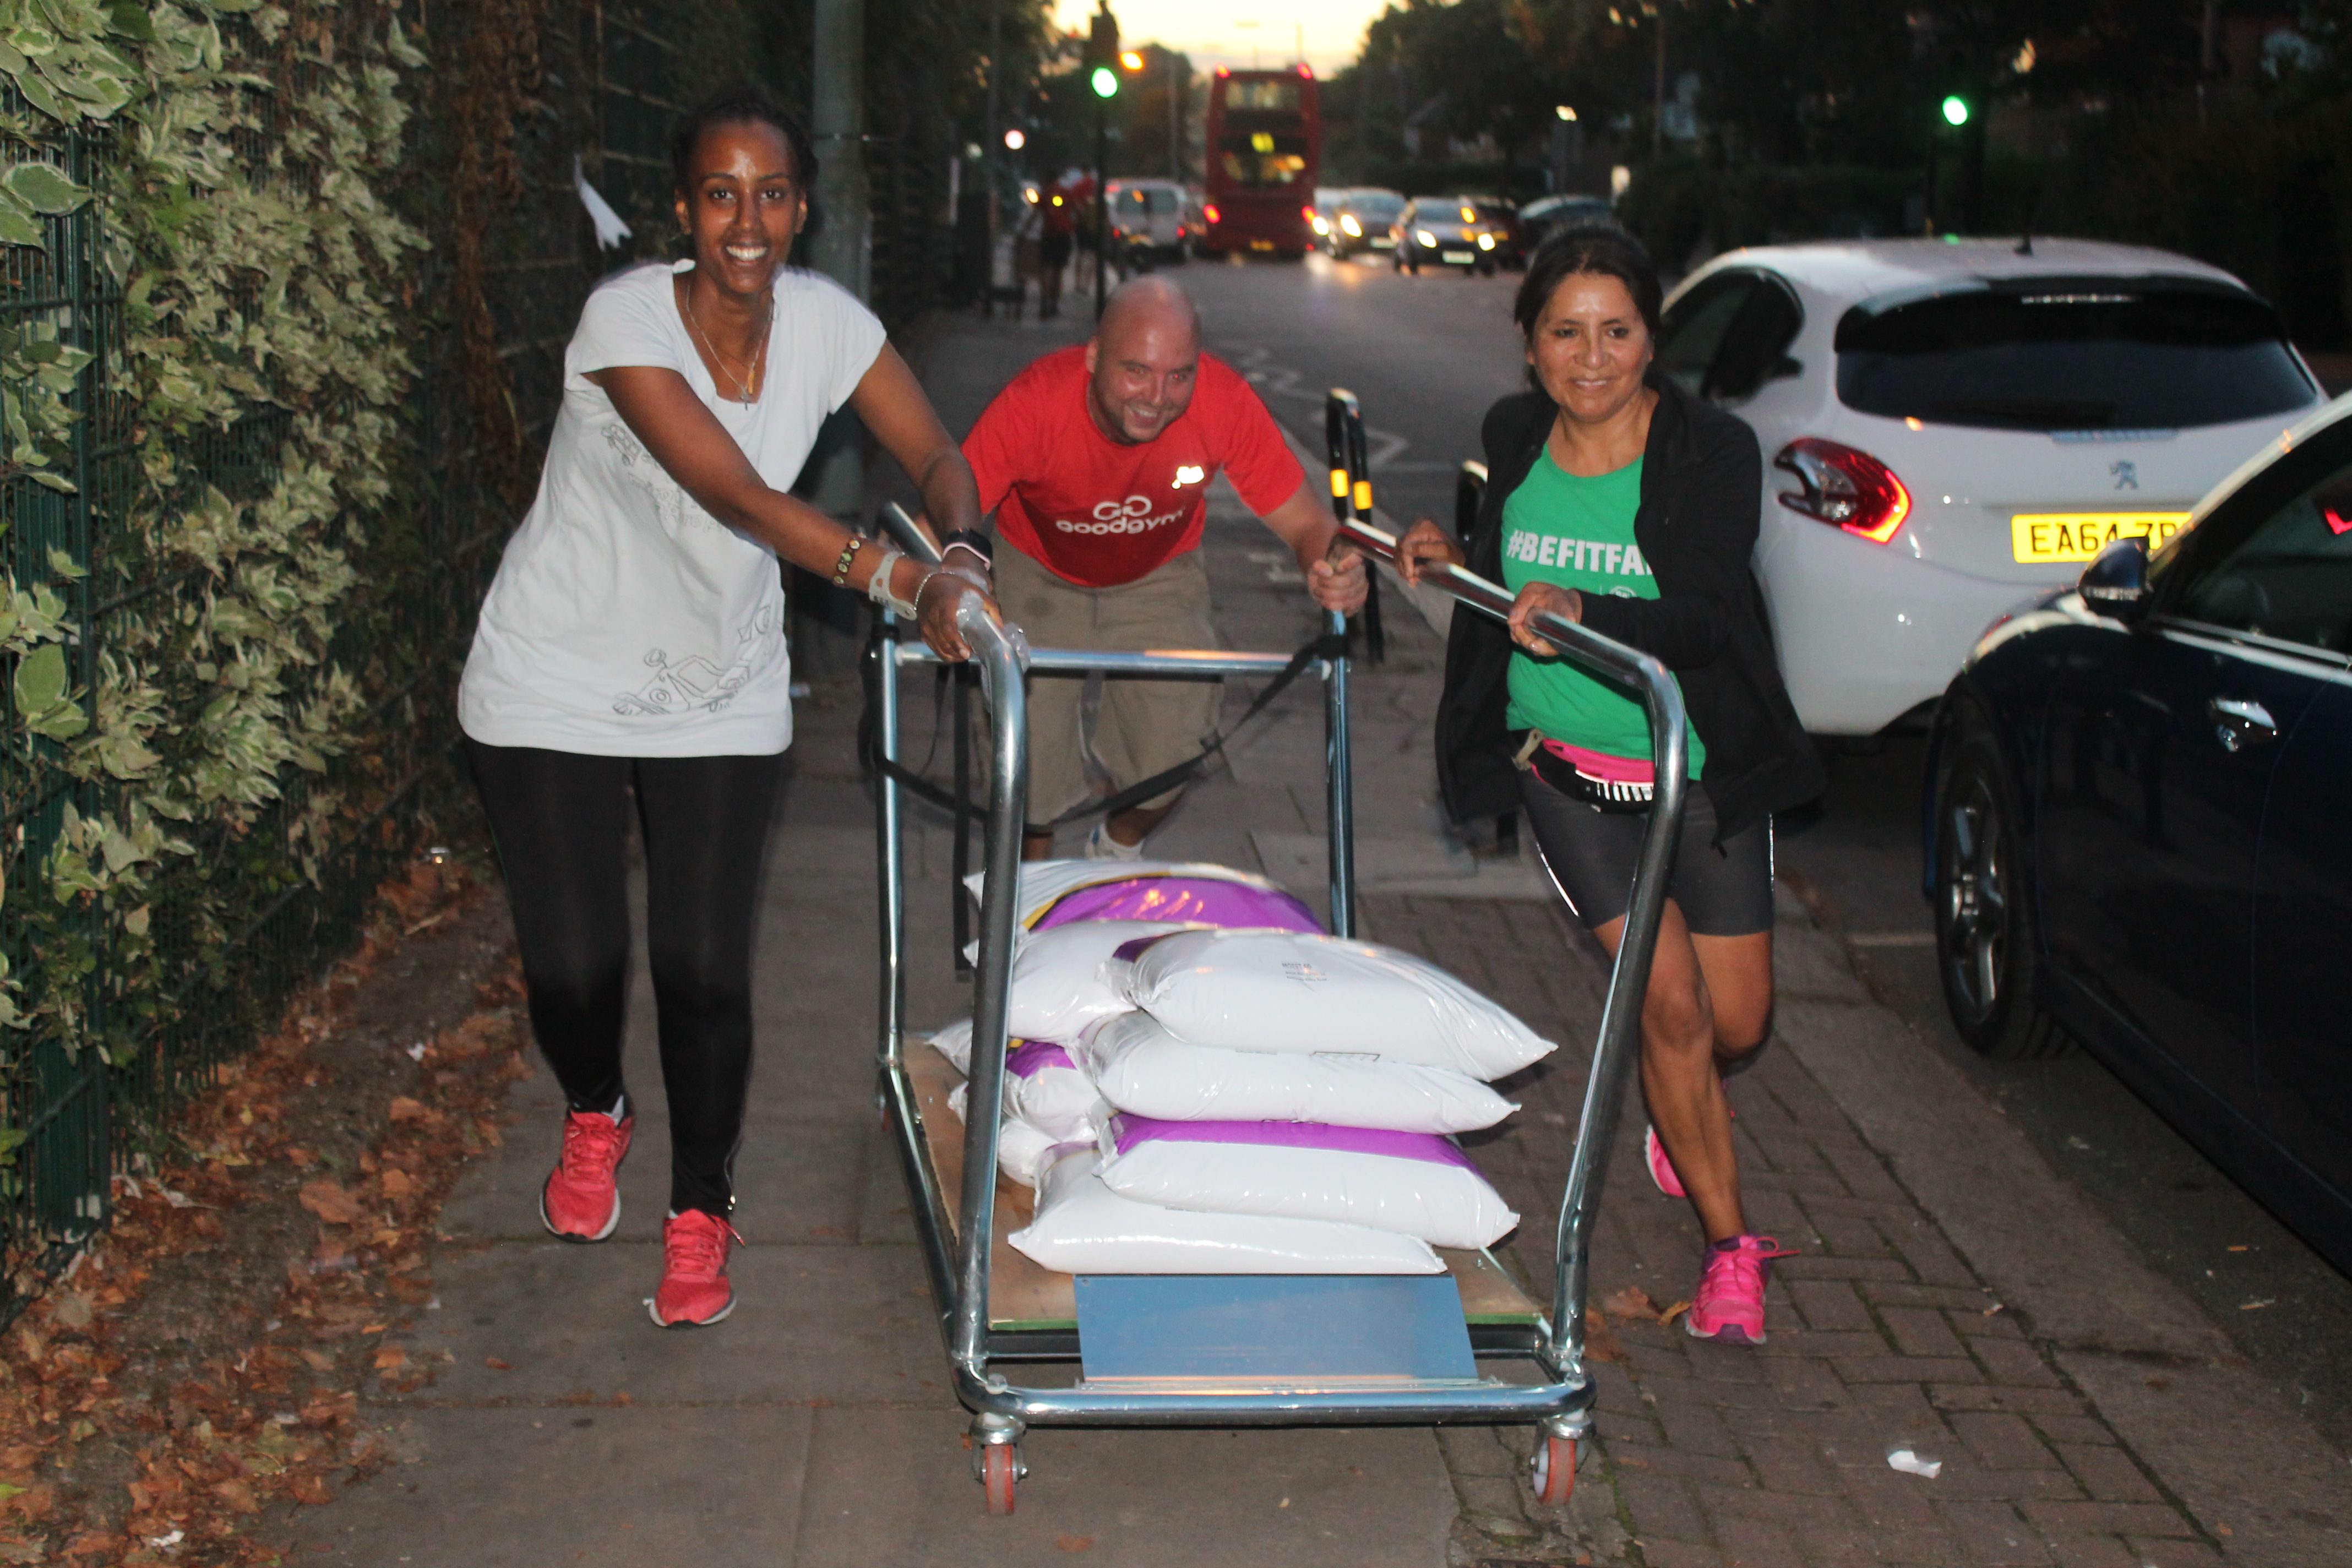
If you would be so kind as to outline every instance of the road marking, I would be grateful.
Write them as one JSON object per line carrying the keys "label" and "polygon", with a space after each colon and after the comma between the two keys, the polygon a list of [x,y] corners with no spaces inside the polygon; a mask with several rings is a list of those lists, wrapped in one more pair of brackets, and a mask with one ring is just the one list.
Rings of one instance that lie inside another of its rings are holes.
{"label": "road marking", "polygon": [[1850,945],[1858,947],[1925,948],[1936,946],[1937,938],[1932,931],[1894,931],[1890,932],[1865,932],[1850,934],[1846,939]]}

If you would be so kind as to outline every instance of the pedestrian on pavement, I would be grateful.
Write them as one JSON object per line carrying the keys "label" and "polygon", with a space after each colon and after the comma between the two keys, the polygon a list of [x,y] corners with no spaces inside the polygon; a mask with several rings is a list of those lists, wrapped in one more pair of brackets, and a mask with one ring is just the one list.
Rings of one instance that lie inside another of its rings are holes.
{"label": "pedestrian on pavement", "polygon": [[[1202,352],[1197,310],[1176,284],[1155,275],[1128,281],[1110,296],[1094,339],[1045,354],[1016,376],[984,410],[962,446],[979,483],[981,503],[1011,549],[996,553],[995,585],[1006,613],[1037,646],[1118,650],[1213,646],[1208,575],[1200,552],[1207,489],[1220,472],[1229,475],[1245,505],[1293,551],[1316,604],[1346,613],[1361,606],[1368,592],[1363,558],[1347,545],[1256,393],[1225,363]],[[1114,679],[1104,682],[1091,748],[1117,792],[1192,758],[1213,727],[1222,694],[1213,682]],[[1032,823],[1045,823],[1090,798],[1078,681],[1033,681],[1028,710]],[[1085,847],[1089,858],[1137,859],[1146,836],[1173,809],[1180,788],[1097,822]],[[1053,853],[1053,830],[1033,826],[1024,839],[1024,858],[1042,859]]]}
{"label": "pedestrian on pavement", "polygon": [[494,833],[517,928],[533,1031],[568,1100],[560,1162],[541,1191],[547,1229],[572,1242],[604,1241],[619,1224],[616,1172],[635,1132],[636,1101],[623,1081],[622,1043],[629,945],[625,847],[632,795],[646,854],[650,958],[672,1152],[664,1273],[649,1310],[664,1327],[714,1323],[730,1312],[731,1168],[743,1121],[751,1052],[751,951],[761,867],[793,721],[780,556],[912,617],[944,658],[969,657],[953,622],[966,584],[856,536],[789,493],[825,416],[846,403],[919,485],[931,514],[969,528],[980,520],[971,472],[876,318],[839,286],[785,262],[805,223],[817,166],[806,131],[756,89],[723,92],[686,117],[674,140],[676,208],[690,258],[643,264],[609,277],[591,293],[566,353],[564,395],[534,503],[509,542],[483,606],[459,692],[467,755]]}
{"label": "pedestrian on pavement", "polygon": [[1466,552],[1432,521],[1418,521],[1400,541],[1400,569],[1413,583],[1430,563],[1464,564],[1516,593],[1507,626],[1465,614],[1454,618],[1435,745],[1443,792],[1455,819],[1525,809],[1544,864],[1572,910],[1613,955],[1620,941],[1654,775],[1646,712],[1628,691],[1557,656],[1529,623],[1548,612],[1657,657],[1675,673],[1689,715],[1689,791],[1642,1019],[1642,1080],[1651,1116],[1647,1163],[1661,1190],[1693,1202],[1708,1247],[1685,1327],[1692,1335],[1748,1344],[1764,1341],[1764,1285],[1779,1243],[1748,1229],[1721,1075],[1749,1058],[1769,1035],[1773,1002],[1771,815],[1817,798],[1827,782],[1781,681],[1750,572],[1762,459],[1752,430],[1653,366],[1662,287],[1640,244],[1614,227],[1582,226],[1549,236],[1532,257],[1514,309],[1537,389],[1502,399],[1486,413],[1482,437],[1491,479]]}
{"label": "pedestrian on pavement", "polygon": [[1040,320],[1057,318],[1066,269],[1072,258],[1080,204],[1087,184],[1078,171],[1073,169],[1046,191],[1040,206]]}

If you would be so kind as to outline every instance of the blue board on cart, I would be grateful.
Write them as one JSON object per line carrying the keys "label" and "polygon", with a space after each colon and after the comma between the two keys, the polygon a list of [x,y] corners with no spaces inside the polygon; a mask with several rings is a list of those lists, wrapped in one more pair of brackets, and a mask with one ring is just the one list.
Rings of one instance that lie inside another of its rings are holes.
{"label": "blue board on cart", "polygon": [[1107,1379],[1475,1379],[1477,1375],[1458,1289],[1451,1276],[1077,1276],[1075,1284],[1083,1373],[1090,1382]]}

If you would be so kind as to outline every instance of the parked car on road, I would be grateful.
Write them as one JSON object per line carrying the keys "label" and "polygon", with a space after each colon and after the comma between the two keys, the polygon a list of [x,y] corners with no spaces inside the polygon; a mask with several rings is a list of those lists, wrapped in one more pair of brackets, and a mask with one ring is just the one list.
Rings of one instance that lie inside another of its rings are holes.
{"label": "parked car on road", "polygon": [[1400,212],[1391,230],[1395,246],[1392,264],[1396,269],[1417,274],[1423,264],[1462,268],[1465,271],[1491,276],[1512,243],[1513,229],[1490,199],[1462,195],[1415,197]]}
{"label": "parked car on road", "polygon": [[1407,201],[1400,193],[1378,187],[1365,187],[1339,192],[1328,236],[1323,237],[1326,251],[1333,259],[1343,259],[1361,252],[1392,250],[1396,243],[1391,228]]}
{"label": "parked car on road", "polygon": [[2319,403],[2322,394],[2270,307],[2224,271],[2163,251],[2108,244],[2041,239],[1832,242],[1732,251],[1696,271],[1666,301],[1655,358],[1660,370],[1750,423],[1765,454],[1757,565],[1789,689],[1806,727],[1819,733],[1865,735],[1925,719],[1986,623],[2016,603],[2068,582],[2103,544],[2126,534],[2168,538],[2200,497],[2251,451]]}
{"label": "parked car on road", "polygon": [[1926,872],[1947,1004],[1962,1038],[1990,1057],[2033,1057],[2078,1040],[2339,1267],[2352,1270],[2352,1037],[2345,1023],[2343,969],[2352,928],[2352,397],[2273,436],[2154,552],[2137,536],[2108,543],[2073,588],[2054,592],[1986,633],[1942,699],[1930,747]]}

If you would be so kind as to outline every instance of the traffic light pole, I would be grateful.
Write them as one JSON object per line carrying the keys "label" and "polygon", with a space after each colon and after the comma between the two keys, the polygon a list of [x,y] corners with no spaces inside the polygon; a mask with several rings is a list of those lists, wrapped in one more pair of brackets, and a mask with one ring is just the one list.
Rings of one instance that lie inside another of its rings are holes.
{"label": "traffic light pole", "polygon": [[1097,98],[1095,169],[1094,247],[1097,272],[1095,293],[1095,317],[1099,321],[1106,307],[1107,287],[1108,176],[1107,164],[1108,100]]}

